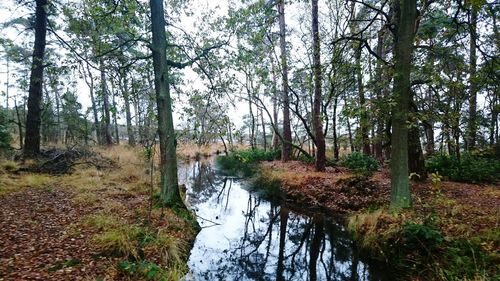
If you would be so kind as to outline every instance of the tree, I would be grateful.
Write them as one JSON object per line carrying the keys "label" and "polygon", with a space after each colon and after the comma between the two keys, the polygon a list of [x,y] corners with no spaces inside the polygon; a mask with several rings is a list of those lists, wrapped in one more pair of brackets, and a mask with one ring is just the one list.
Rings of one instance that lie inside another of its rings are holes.
{"label": "tree", "polygon": [[284,10],[285,6],[284,0],[279,0],[277,3],[278,12],[279,16],[279,22],[280,52],[281,71],[282,77],[282,88],[283,110],[283,127],[282,150],[282,161],[287,161],[291,159],[292,153],[292,139],[290,123],[290,112],[289,89],[287,57],[286,44],[286,35],[285,12]]}
{"label": "tree", "polygon": [[48,0],[36,0],[35,17],[35,34],[34,49],[32,59],[32,65],[30,78],[28,104],[28,111],[26,121],[26,134],[24,146],[24,152],[26,156],[34,156],[40,152],[40,147],[41,105],[43,90],[42,85],[43,81],[44,57],[46,44],[47,22],[47,18]]}
{"label": "tree", "polygon": [[315,132],[316,142],[316,155],[315,166],[317,171],[324,171],[326,162],[325,148],[325,140],[323,132],[321,108],[322,106],[321,80],[322,76],[320,56],[320,43],[318,25],[318,0],[312,0],[312,22],[313,44],[314,91],[313,123]]}
{"label": "tree", "polygon": [[160,145],[160,161],[161,183],[161,197],[163,202],[167,205],[185,207],[181,198],[178,186],[176,148],[176,138],[173,125],[172,112],[172,103],[169,86],[170,81],[169,72],[166,55],[167,45],[167,40],[166,36],[163,0],[150,0],[151,24],[152,42],[151,47],[153,59],[154,75],[156,97],[158,117],[158,130]]}
{"label": "tree", "polygon": [[477,26],[478,8],[476,3],[472,2],[471,5],[470,12],[469,33],[470,37],[469,54],[469,113],[468,128],[466,144],[467,144],[467,149],[472,150],[476,147],[477,121],[477,81],[476,73],[477,57],[476,53],[477,35]]}
{"label": "tree", "polygon": [[392,114],[392,136],[391,140],[392,146],[391,171],[391,208],[402,208],[411,206],[411,199],[409,187],[408,170],[408,130],[407,125],[410,100],[410,86],[411,62],[413,50],[413,43],[415,27],[416,11],[416,0],[394,0],[395,18],[395,29],[394,39],[395,43],[394,66],[394,77],[393,96],[395,104]]}

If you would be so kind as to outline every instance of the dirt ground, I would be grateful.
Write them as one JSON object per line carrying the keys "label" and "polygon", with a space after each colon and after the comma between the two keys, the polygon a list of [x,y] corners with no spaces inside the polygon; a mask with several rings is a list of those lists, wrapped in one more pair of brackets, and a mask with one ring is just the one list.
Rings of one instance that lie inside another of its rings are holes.
{"label": "dirt ground", "polygon": [[[117,263],[129,259],[124,255],[106,253],[95,239],[97,234],[105,232],[103,228],[89,225],[88,220],[94,216],[110,220],[119,227],[136,227],[136,229],[166,233],[183,241],[187,245],[194,237],[195,233],[189,231],[186,221],[167,210],[154,209],[149,217],[150,194],[149,176],[144,172],[148,169],[141,161],[139,152],[117,147],[103,152],[104,156],[118,163],[114,168],[99,170],[94,167],[78,166],[72,174],[50,175],[26,172],[11,161],[0,163],[0,280],[139,280],[125,276],[118,270]],[[154,253],[154,249],[145,249],[143,254],[149,263],[161,264],[159,253]]]}

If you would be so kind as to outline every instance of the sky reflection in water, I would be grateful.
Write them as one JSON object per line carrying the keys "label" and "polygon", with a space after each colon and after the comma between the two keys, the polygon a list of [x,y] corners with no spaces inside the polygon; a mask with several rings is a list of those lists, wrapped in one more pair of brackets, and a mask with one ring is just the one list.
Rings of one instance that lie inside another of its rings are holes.
{"label": "sky reflection in water", "polygon": [[223,176],[215,170],[210,160],[202,161],[179,166],[179,177],[181,182],[185,182],[187,186],[187,200],[190,208],[194,209],[199,217],[198,221],[203,228],[197,237],[188,262],[190,273],[186,276],[186,280],[391,280],[387,278],[381,278],[377,268],[362,262],[353,249],[348,233],[342,226],[331,221],[318,214],[311,216],[300,215],[283,206],[261,199],[255,194],[244,189],[246,183],[242,180]]}

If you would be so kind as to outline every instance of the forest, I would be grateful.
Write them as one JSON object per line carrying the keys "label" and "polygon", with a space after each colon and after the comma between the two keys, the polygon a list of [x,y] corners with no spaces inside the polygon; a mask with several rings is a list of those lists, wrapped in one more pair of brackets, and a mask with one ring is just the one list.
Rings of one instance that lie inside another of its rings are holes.
{"label": "forest", "polygon": [[500,280],[500,3],[491,0],[7,0],[0,2],[0,280],[369,280]]}

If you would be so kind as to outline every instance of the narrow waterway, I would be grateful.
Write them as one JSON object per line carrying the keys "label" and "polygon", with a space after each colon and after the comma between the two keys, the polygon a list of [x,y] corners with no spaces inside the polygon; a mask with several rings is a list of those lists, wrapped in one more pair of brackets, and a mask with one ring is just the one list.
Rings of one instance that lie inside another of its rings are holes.
{"label": "narrow waterway", "polygon": [[202,229],[197,237],[188,262],[190,273],[186,276],[186,280],[394,280],[380,267],[366,263],[355,251],[352,240],[344,227],[333,220],[320,214],[301,214],[277,203],[270,202],[245,189],[246,184],[245,180],[224,176],[215,169],[213,159],[190,162],[179,167],[180,181],[186,183],[187,189],[186,197],[190,208],[196,212],[198,221]]}

